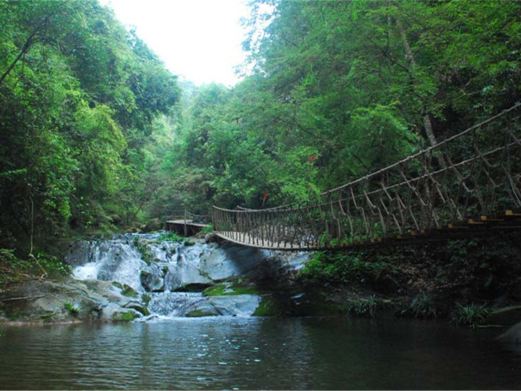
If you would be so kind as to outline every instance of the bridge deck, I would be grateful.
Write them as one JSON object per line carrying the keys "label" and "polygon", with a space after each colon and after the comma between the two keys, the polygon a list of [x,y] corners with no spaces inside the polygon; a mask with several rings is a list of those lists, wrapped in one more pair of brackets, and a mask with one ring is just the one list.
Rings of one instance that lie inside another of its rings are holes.
{"label": "bridge deck", "polygon": [[[395,245],[414,242],[454,239],[462,239],[475,236],[486,235],[495,231],[521,231],[521,213],[519,213],[508,210],[502,214],[495,216],[481,216],[478,218],[471,218],[451,224],[441,228],[436,228],[423,231],[417,231],[411,230],[402,235],[397,235],[365,241],[354,242],[334,247],[336,249],[354,249],[379,245]],[[295,240],[291,242],[287,241],[272,241],[251,233],[230,231],[214,231],[216,235],[224,240],[241,245],[260,249],[290,251],[314,251],[331,249],[331,246],[323,245],[317,245],[304,240],[301,241]]]}

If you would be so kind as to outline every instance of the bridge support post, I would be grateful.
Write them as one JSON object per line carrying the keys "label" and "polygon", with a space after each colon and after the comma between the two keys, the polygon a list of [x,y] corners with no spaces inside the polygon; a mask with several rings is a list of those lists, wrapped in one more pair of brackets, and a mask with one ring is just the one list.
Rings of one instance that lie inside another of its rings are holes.
{"label": "bridge support post", "polygon": [[188,232],[187,231],[187,212],[185,208],[184,213],[184,235],[186,238]]}

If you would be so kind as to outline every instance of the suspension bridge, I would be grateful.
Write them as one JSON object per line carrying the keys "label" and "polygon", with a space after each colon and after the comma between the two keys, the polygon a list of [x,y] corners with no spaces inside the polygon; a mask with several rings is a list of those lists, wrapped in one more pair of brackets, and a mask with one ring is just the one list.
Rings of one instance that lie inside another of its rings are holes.
{"label": "suspension bridge", "polygon": [[427,240],[446,238],[471,237],[497,231],[521,229],[521,124],[520,120],[521,102],[457,134],[379,170],[321,194],[317,201],[303,205],[291,204],[265,209],[227,209],[214,206],[211,211],[211,220],[215,234],[225,240],[245,246],[278,250],[310,250],[357,247],[392,242]]}

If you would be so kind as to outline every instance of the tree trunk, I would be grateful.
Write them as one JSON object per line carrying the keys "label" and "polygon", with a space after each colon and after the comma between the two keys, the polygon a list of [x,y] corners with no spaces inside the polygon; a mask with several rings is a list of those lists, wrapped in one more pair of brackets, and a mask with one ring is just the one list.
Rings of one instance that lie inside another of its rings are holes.
{"label": "tree trunk", "polygon": [[[416,62],[405,32],[403,25],[399,19],[397,19],[396,22],[398,28],[401,36],[405,52],[405,57],[409,64],[409,68],[412,75],[416,82],[416,77],[415,73],[416,69]],[[433,131],[432,122],[429,114],[425,112],[423,115],[423,123],[426,136],[431,146],[437,144],[437,140],[435,136]]]}
{"label": "tree trunk", "polygon": [[33,44],[35,40],[36,35],[41,31],[47,22],[50,16],[47,16],[39,23],[30,35],[26,40],[20,51],[17,56],[0,77],[0,86],[5,79],[10,73],[18,62],[28,51]]}

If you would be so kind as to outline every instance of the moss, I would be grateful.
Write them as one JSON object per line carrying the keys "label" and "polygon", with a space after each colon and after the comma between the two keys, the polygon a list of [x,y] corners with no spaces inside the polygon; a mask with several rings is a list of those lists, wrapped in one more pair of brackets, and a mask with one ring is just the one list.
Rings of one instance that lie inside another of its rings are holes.
{"label": "moss", "polygon": [[123,285],[120,283],[116,281],[114,281],[113,280],[112,285],[120,289],[123,289]]}
{"label": "moss", "polygon": [[149,304],[151,300],[151,296],[147,294],[142,294],[141,299],[145,306],[149,306],[147,305]]}
{"label": "moss", "polygon": [[184,246],[191,246],[195,245],[195,242],[191,240],[186,240],[183,242]]}
{"label": "moss", "polygon": [[246,294],[259,294],[259,292],[254,286],[243,285],[239,282],[234,284],[226,283],[222,283],[209,287],[203,291],[203,296],[226,296]]}
{"label": "moss", "polygon": [[132,321],[137,318],[138,318],[138,316],[135,312],[129,311],[125,312],[120,312],[114,313],[113,318],[111,318],[115,321],[122,321],[127,322]]}
{"label": "moss", "polygon": [[200,317],[211,316],[215,316],[215,314],[213,313],[207,312],[203,310],[195,310],[188,312],[186,315],[186,317]]}
{"label": "moss", "polygon": [[134,238],[133,244],[136,249],[140,254],[143,261],[148,265],[150,265],[154,260],[155,259],[150,249],[147,244],[142,241],[138,238]]}
{"label": "moss", "polygon": [[146,306],[142,306],[135,304],[137,305],[128,306],[128,308],[131,308],[137,311],[143,315],[143,316],[147,316],[150,315],[150,312]]}
{"label": "moss", "polygon": [[138,297],[138,292],[136,292],[133,288],[126,284],[123,284],[123,289],[121,290],[121,294],[125,296],[134,298]]}
{"label": "moss", "polygon": [[276,301],[270,296],[264,296],[256,309],[253,314],[253,316],[281,316],[284,312],[280,304]]}
{"label": "moss", "polygon": [[40,317],[43,321],[48,322],[52,320],[56,315],[56,312],[52,311],[46,311],[44,314],[40,315]]}

